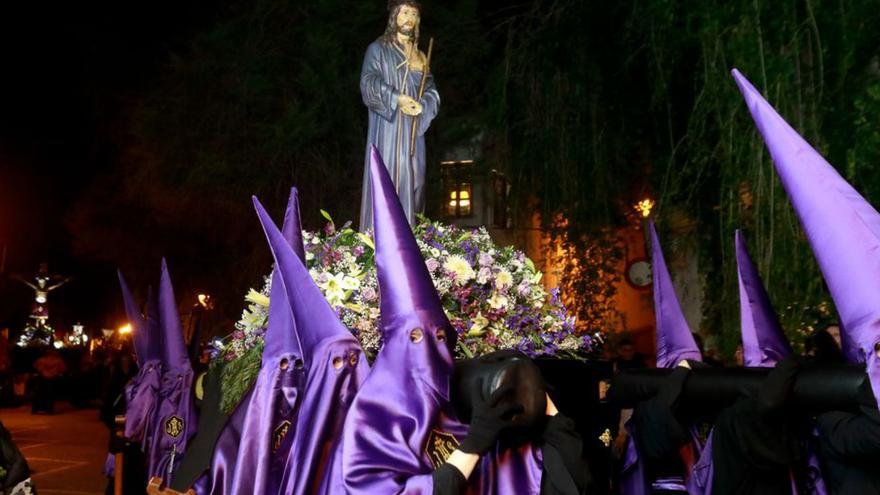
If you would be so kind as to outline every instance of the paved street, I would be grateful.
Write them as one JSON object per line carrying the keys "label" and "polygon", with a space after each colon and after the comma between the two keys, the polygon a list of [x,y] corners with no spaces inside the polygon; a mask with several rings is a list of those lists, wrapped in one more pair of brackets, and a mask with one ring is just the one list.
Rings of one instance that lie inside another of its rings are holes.
{"label": "paved street", "polygon": [[0,420],[12,433],[14,440],[25,456],[33,473],[33,479],[40,494],[53,495],[103,495],[106,481],[101,472],[107,452],[108,430],[99,422],[97,409],[74,410],[66,402],[56,404],[56,414],[52,416],[42,415],[31,415],[29,407],[13,409],[0,409]]}

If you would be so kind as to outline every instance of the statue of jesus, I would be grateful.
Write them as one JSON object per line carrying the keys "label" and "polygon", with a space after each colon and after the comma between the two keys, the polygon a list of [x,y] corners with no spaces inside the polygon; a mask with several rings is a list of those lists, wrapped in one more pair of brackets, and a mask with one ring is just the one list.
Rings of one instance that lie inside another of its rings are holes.
{"label": "statue of jesus", "polygon": [[[370,159],[370,143],[377,147],[393,180],[403,207],[411,225],[415,225],[416,215],[425,211],[425,154],[424,135],[439,109],[440,99],[428,67],[423,95],[419,99],[419,89],[427,63],[427,57],[418,47],[421,6],[413,0],[390,0],[388,6],[390,12],[385,33],[369,45],[364,59],[360,81],[362,98],[369,111],[369,122],[361,210],[360,227],[362,231],[372,227],[371,195],[369,175]],[[415,149],[411,151],[411,133],[414,120],[416,130]]]}

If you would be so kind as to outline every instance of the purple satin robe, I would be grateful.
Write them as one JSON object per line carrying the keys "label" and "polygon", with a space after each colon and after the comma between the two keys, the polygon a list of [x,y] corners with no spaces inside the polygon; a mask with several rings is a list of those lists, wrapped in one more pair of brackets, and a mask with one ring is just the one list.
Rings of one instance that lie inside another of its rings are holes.
{"label": "purple satin robe", "polygon": [[140,442],[143,450],[147,450],[153,439],[153,418],[157,409],[157,399],[161,375],[161,338],[156,318],[155,299],[149,302],[147,319],[142,315],[120,271],[118,275],[127,317],[133,328],[133,339],[139,372],[125,387],[126,410],[125,437],[134,442]]}
{"label": "purple satin robe", "polygon": [[[342,465],[345,493],[352,495],[396,493],[430,495],[433,491],[432,472],[455,450],[468,428],[455,419],[449,397],[450,380],[453,370],[452,350],[457,338],[445,315],[388,172],[377,149],[371,150],[370,171],[377,265],[380,295],[381,326],[384,343],[369,375],[355,398],[347,417],[343,434]],[[482,456],[479,467],[469,480],[468,494],[539,494],[542,475],[542,458],[538,450],[528,445],[517,450],[490,453]]]}
{"label": "purple satin robe", "polygon": [[184,342],[180,319],[167,265],[163,258],[159,295],[159,326],[162,333],[163,349],[163,371],[159,387],[157,411],[153,421],[153,429],[155,433],[147,453],[148,467],[147,472],[149,477],[159,477],[169,482],[174,471],[179,464],[189,439],[196,433],[197,418],[192,391],[194,376]]}

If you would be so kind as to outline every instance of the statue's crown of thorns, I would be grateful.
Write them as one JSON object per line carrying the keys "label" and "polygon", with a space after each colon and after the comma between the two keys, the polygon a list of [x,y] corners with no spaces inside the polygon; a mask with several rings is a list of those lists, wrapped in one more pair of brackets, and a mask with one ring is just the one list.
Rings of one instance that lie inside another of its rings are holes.
{"label": "statue's crown of thorns", "polygon": [[412,0],[388,0],[387,6],[389,12],[391,12],[398,7],[404,5],[410,6],[415,8],[421,12],[421,4],[416,1]]}

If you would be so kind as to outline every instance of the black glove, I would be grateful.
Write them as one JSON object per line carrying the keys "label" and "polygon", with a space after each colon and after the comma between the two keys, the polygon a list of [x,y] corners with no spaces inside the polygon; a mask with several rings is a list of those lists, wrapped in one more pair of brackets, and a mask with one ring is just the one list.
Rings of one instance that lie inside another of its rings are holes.
{"label": "black glove", "polygon": [[483,381],[481,378],[472,392],[473,410],[468,434],[459,446],[459,450],[467,453],[478,454],[483,454],[494,446],[501,432],[506,428],[512,425],[512,419],[514,415],[522,410],[522,406],[504,400],[513,390],[513,386],[502,387],[492,393],[487,401],[483,396]]}

